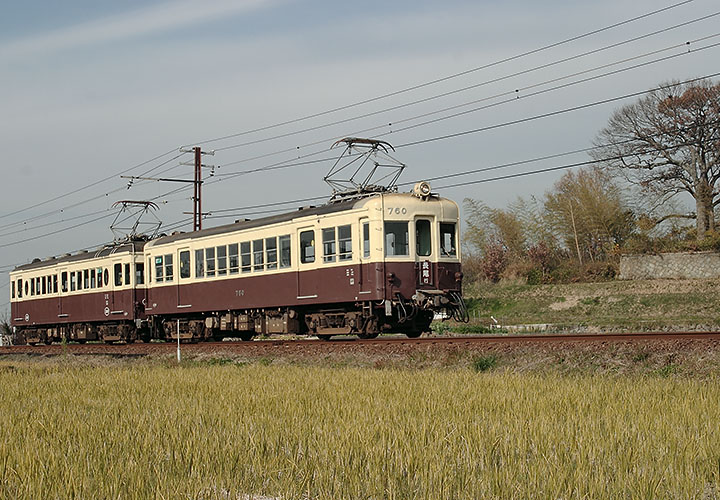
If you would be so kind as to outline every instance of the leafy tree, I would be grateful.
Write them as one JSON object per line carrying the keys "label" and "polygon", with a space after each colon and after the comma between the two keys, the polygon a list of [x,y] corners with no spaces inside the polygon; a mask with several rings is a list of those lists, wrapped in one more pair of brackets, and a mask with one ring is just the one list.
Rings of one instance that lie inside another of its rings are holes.
{"label": "leafy tree", "polygon": [[[689,84],[669,83],[661,85],[639,101],[616,111],[605,128],[597,135],[596,144],[601,148],[593,155],[598,159],[604,160],[606,164],[622,170],[627,179],[649,192],[670,199],[681,193],[687,193],[695,200],[696,210],[692,217],[696,219],[697,238],[702,239],[708,231],[715,230],[714,208],[720,203],[720,107],[720,85],[707,80]],[[687,217],[686,213],[677,216]]]}

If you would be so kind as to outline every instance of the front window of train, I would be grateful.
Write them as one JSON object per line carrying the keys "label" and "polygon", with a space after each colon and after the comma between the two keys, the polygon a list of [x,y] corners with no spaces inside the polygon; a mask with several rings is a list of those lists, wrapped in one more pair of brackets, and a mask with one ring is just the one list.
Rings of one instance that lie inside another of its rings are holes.
{"label": "front window of train", "polygon": [[457,238],[456,223],[440,223],[440,253],[441,257],[450,257],[452,258],[457,257]]}
{"label": "front window of train", "polygon": [[409,239],[408,222],[394,222],[385,221],[385,256],[409,256]]}

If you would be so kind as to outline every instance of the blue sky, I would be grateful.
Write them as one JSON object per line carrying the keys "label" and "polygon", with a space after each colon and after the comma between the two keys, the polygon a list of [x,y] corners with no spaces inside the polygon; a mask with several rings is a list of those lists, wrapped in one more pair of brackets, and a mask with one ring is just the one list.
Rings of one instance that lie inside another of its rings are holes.
{"label": "blue sky", "polygon": [[[4,5],[0,23],[0,108],[4,118],[0,124],[5,194],[0,200],[0,267],[75,250],[110,240],[111,205],[119,199],[156,199],[160,204],[159,217],[167,223],[178,221],[192,207],[188,192],[165,196],[175,185],[138,182],[128,191],[117,173],[160,154],[200,141],[267,126],[363,100],[491,63],[656,10],[677,2],[637,1],[472,2],[466,1],[335,2],[282,0],[134,1],[11,2]],[[717,47],[634,70],[399,132],[397,123],[415,124],[412,117],[472,101],[497,102],[492,96],[528,87],[538,90],[552,86],[544,82],[589,70],[608,63],[615,69],[630,65],[618,61],[718,32],[718,17],[542,70],[533,68],[715,12],[720,6],[710,0],[695,0],[664,13],[529,56],[408,93],[289,126],[204,145],[215,149],[285,135],[265,142],[219,151],[212,159],[219,173],[252,169],[329,148],[334,140],[376,126],[374,134],[396,145],[493,125],[650,88],[663,81],[688,79],[716,72]],[[408,181],[587,147],[614,109],[629,100],[514,126],[399,149],[395,157],[409,165],[401,180]],[[244,176],[206,184],[204,206],[208,211],[328,194],[322,179],[331,162]],[[542,195],[563,173],[553,173],[439,191],[459,202],[469,196],[499,207],[519,196]],[[472,90],[333,126],[324,125],[475,85]],[[7,215],[109,176],[113,179],[55,201],[11,216]],[[588,159],[583,155],[518,168],[514,172]],[[190,167],[177,166],[179,159],[167,165],[169,176],[191,176]],[[15,244],[85,220],[87,224],[52,236]],[[685,51],[677,47],[635,63]],[[295,153],[248,159],[298,147]],[[534,71],[493,83],[486,82],[527,70]],[[89,212],[110,217],[90,223]],[[717,38],[693,44],[693,48],[718,42]],[[220,224],[233,219],[209,219],[206,224]],[[482,179],[479,174],[458,180]]]}

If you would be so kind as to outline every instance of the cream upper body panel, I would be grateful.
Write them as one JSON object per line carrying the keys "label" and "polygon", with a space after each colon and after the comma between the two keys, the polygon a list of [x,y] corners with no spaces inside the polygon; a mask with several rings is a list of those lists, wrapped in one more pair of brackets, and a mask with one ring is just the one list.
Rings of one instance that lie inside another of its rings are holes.
{"label": "cream upper body panel", "polygon": [[[456,261],[460,258],[457,229],[459,213],[457,204],[450,200],[434,197],[422,199],[410,194],[390,193],[373,196],[352,202],[346,202],[253,221],[247,221],[192,233],[178,233],[149,242],[145,248],[148,277],[152,286],[168,286],[180,283],[187,284],[214,279],[224,279],[348,265],[373,261],[394,260],[416,260],[414,248],[421,248],[419,219],[432,242],[431,250],[423,252],[422,259],[434,261],[451,260]],[[406,255],[399,255],[386,249],[390,243],[386,232],[388,223],[408,223],[402,238]],[[452,252],[443,255],[439,243],[443,228],[442,224],[452,225]]]}
{"label": "cream upper body panel", "polygon": [[53,258],[18,267],[10,273],[11,302],[15,302],[70,295],[88,294],[106,291],[117,291],[144,286],[143,255],[141,250],[137,252],[123,251],[106,255],[96,256],[90,253],[84,253],[62,258]]}

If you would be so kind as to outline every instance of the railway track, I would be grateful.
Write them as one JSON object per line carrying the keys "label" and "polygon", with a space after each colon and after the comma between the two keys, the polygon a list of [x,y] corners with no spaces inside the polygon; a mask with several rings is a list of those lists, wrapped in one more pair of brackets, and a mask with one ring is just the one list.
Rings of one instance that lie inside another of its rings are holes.
{"label": "railway track", "polygon": [[[526,344],[548,345],[555,343],[571,343],[580,344],[596,343],[682,341],[686,342],[701,341],[720,341],[720,332],[675,332],[667,333],[638,333],[508,335],[493,335],[425,337],[411,339],[404,336],[385,336],[369,340],[340,337],[325,341],[312,338],[256,340],[251,342],[228,341],[181,344],[181,352],[191,355],[219,353],[248,354],[252,355],[293,353],[325,353],[349,351],[379,351],[385,349],[392,351],[402,350],[443,348],[454,349],[475,349],[493,345]],[[149,343],[117,344],[90,343],[86,344],[59,344],[32,346],[10,346],[0,347],[0,356],[14,354],[49,355],[94,355],[127,356],[169,355],[176,352],[177,343]]]}

